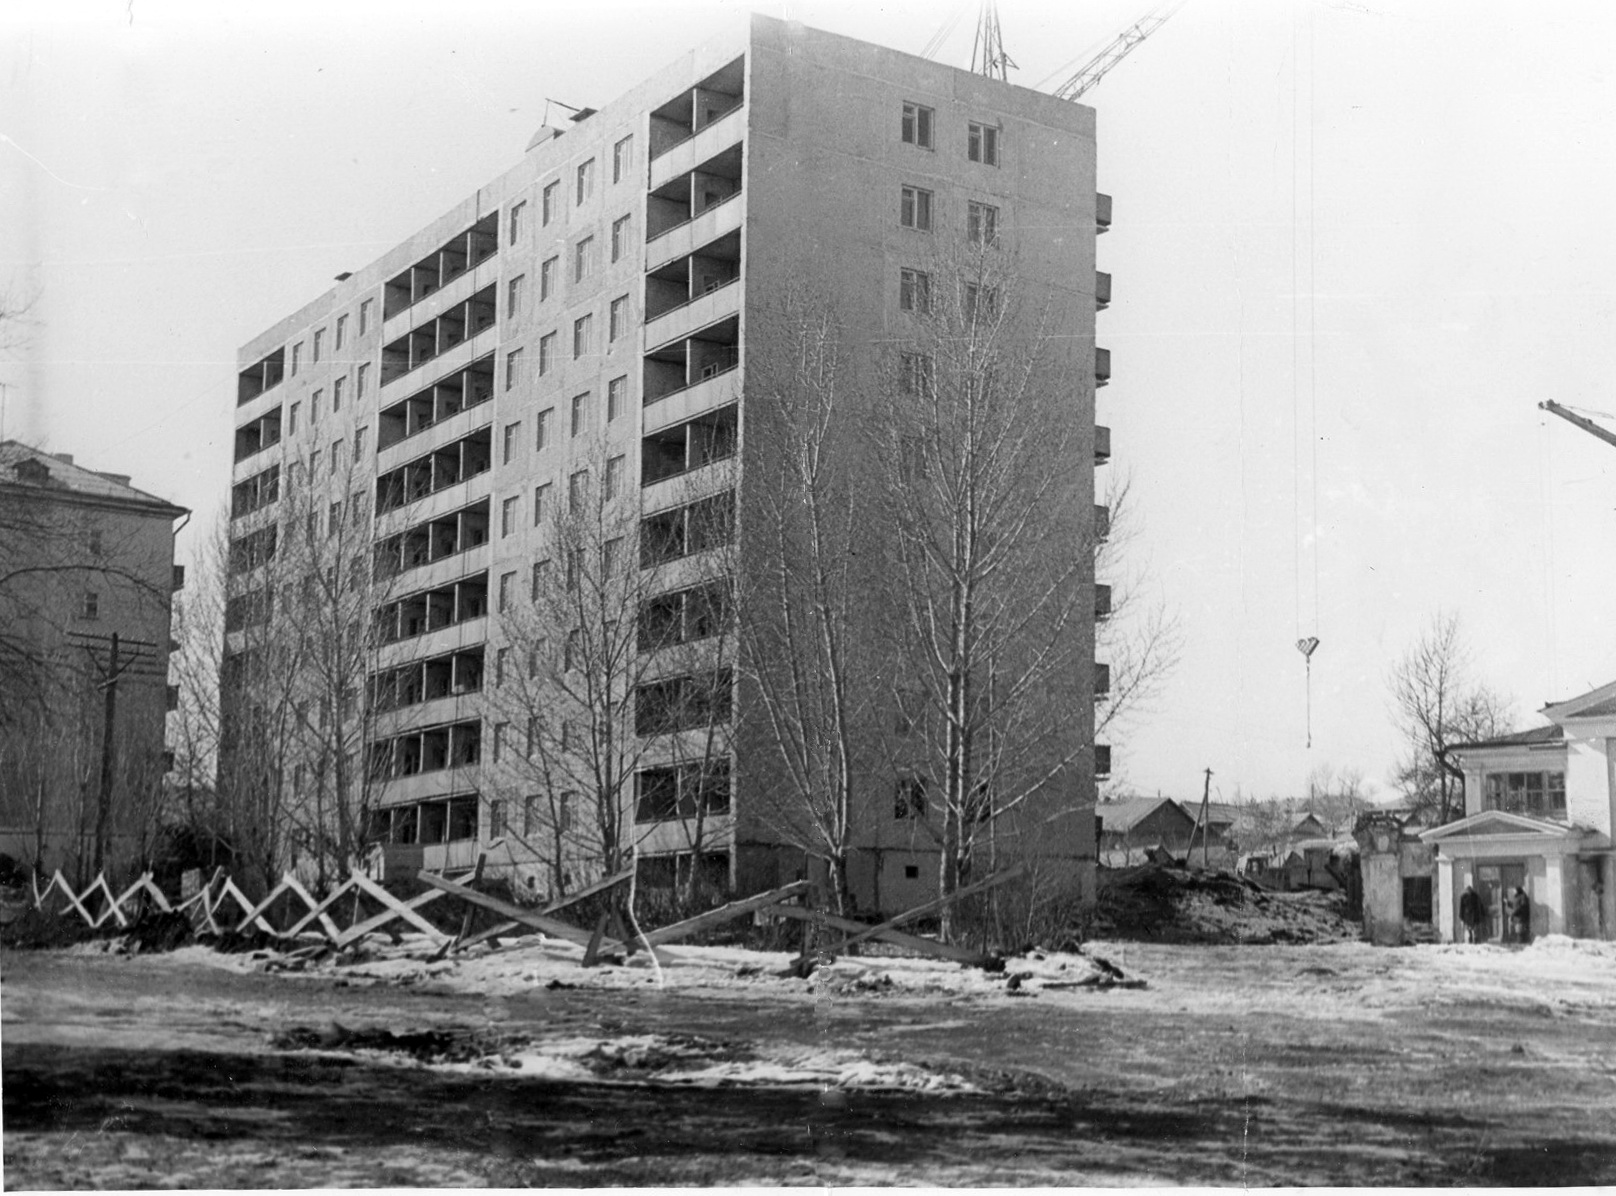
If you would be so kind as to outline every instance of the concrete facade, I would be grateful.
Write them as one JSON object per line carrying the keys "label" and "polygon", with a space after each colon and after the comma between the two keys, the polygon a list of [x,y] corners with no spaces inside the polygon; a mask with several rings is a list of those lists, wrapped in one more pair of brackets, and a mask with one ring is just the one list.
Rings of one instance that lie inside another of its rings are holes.
{"label": "concrete facade", "polygon": [[[617,100],[537,136],[520,162],[442,217],[247,344],[240,353],[233,541],[286,524],[294,490],[311,532],[344,503],[339,537],[371,544],[442,534],[453,549],[372,584],[371,606],[402,603],[366,667],[372,676],[419,662],[450,661],[442,694],[368,716],[368,744],[446,728],[441,766],[382,779],[367,800],[396,832],[402,812],[442,837],[420,840],[424,867],[463,868],[484,852],[490,867],[539,892],[555,887],[557,867],[587,875],[592,864],[549,857],[518,829],[535,820],[510,761],[522,728],[496,706],[493,677],[519,667],[518,603],[554,551],[540,508],[563,501],[580,477],[640,522],[640,541],[682,510],[687,537],[703,502],[734,503],[732,545],[657,562],[657,589],[686,594],[750,561],[749,481],[771,471],[770,444],[748,431],[756,363],[778,355],[770,318],[804,283],[834,297],[857,373],[878,377],[903,334],[901,275],[965,236],[968,204],[990,205],[1030,296],[1056,316],[1050,332],[1085,451],[1072,463],[1057,522],[1076,552],[1095,535],[1094,469],[1109,440],[1094,424],[1097,198],[1093,110],[897,52],[757,16],[741,31],[694,50]],[[696,819],[624,810],[628,840],[672,870],[720,867],[733,887],[752,888],[802,872],[803,862],[758,814],[762,795],[777,787],[737,680],[738,725],[723,736],[727,793]],[[1048,699],[1071,711],[1067,743],[1081,748],[1025,805],[1073,883],[1092,892],[1094,844],[1093,674],[1081,668]],[[937,847],[892,817],[896,764],[861,788],[852,883],[861,906],[901,909],[936,892]],[[714,751],[689,730],[655,735],[641,773]],[[872,494],[860,518],[866,584],[878,592],[884,520]],[[970,123],[995,130],[994,162],[972,160],[965,140]],[[931,195],[927,230],[905,226],[904,187]],[[929,146],[904,140],[905,105],[929,111]],[[268,586],[268,570],[246,568],[230,583],[239,598]],[[702,667],[733,668],[734,645],[719,639]],[[1092,660],[1093,620],[1071,632]],[[857,634],[881,641],[874,606]],[[406,626],[417,595],[425,613],[419,635]],[[696,441],[725,446],[697,459]]]}
{"label": "concrete facade", "polygon": [[[172,594],[182,580],[174,565],[175,524],[187,511],[130,485],[129,476],[88,470],[65,454],[49,454],[9,440],[0,444],[0,666],[5,672],[0,707],[0,850],[24,865],[93,877],[97,858],[114,875],[141,859],[155,838],[164,773]],[[107,715],[105,681],[115,635],[120,643],[110,758],[103,755]]]}

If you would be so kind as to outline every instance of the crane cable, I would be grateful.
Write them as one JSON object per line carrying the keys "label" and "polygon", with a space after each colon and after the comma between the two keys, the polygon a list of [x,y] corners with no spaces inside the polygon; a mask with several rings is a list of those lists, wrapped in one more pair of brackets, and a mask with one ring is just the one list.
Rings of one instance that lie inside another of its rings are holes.
{"label": "crane cable", "polygon": [[1300,255],[1298,247],[1301,205],[1299,200],[1300,54],[1296,8],[1292,9],[1292,218],[1291,242],[1292,304],[1293,505],[1294,559],[1294,593],[1297,648],[1305,658],[1305,705],[1306,746],[1311,749],[1311,659],[1319,644],[1320,584],[1318,494],[1316,259],[1315,170],[1316,23],[1309,19],[1308,176],[1308,430],[1310,442],[1310,527],[1313,573],[1313,634],[1303,635],[1302,610],[1302,547],[1306,537],[1301,536],[1301,372]]}

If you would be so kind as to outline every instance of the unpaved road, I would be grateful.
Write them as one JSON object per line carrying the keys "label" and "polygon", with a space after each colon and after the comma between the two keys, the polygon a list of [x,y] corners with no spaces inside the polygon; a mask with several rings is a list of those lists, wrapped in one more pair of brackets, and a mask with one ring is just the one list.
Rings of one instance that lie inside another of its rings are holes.
{"label": "unpaved road", "polygon": [[[1146,992],[1090,993],[1074,1000],[868,996],[790,1001],[737,993],[543,988],[497,999],[435,987],[350,986],[334,978],[243,974],[162,958],[0,952],[6,1188],[792,1183],[835,1184],[1611,1184],[1616,1174],[1616,958],[1562,964],[1534,987],[1532,961],[1498,952],[1440,958],[1425,949],[1375,952],[1355,944],[1307,948],[1126,947],[1126,967],[1153,982]],[[440,1067],[345,1051],[332,1023],[402,1033],[428,1029],[537,1040],[650,1032],[696,1035],[725,1050],[785,1043],[912,1061],[973,1080],[981,1092],[962,1095],[916,1091],[826,1092],[793,1085],[684,1086],[631,1071],[579,1081]],[[276,1049],[270,1038],[296,1026],[330,1038],[331,1051]]]}

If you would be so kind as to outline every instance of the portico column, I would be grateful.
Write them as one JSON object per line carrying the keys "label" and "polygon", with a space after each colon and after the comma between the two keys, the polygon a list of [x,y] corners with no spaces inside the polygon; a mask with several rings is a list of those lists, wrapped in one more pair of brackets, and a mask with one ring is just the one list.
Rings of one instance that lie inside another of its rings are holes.
{"label": "portico column", "polygon": [[[1565,889],[1563,873],[1564,857],[1557,854],[1545,855],[1545,892],[1541,900],[1546,916],[1543,923],[1543,933],[1560,934],[1568,933],[1566,921],[1565,900]],[[1540,932],[1535,925],[1532,929],[1534,937]]]}
{"label": "portico column", "polygon": [[1602,933],[1601,937],[1607,940],[1616,939],[1616,855],[1606,855],[1601,859],[1602,891],[1600,898]]}
{"label": "portico column", "polygon": [[1438,854],[1435,861],[1437,874],[1434,897],[1436,922],[1441,942],[1453,942],[1455,937],[1454,926],[1453,859],[1445,854]]}

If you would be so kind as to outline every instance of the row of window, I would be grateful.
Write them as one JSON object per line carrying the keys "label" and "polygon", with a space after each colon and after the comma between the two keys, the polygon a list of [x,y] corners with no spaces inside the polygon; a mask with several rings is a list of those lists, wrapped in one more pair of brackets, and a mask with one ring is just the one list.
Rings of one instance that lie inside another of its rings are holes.
{"label": "row of window", "polygon": [[[574,207],[581,207],[592,198],[596,187],[597,161],[591,158],[573,168],[573,190]],[[611,180],[614,185],[623,181],[631,169],[633,160],[633,136],[629,135],[617,141],[612,148]],[[561,211],[561,180],[555,179],[545,184],[540,191],[540,224],[546,227],[553,223]],[[514,245],[525,235],[528,203],[525,199],[512,203],[508,216],[508,244]]]}
{"label": "row of window", "polygon": [[[900,185],[900,225],[905,228],[928,232],[933,231],[937,206],[935,192],[915,185]],[[993,245],[997,243],[1000,226],[1000,210],[996,206],[976,201],[968,201],[966,207],[966,231],[968,242],[981,245]]]}
{"label": "row of window", "polygon": [[[329,413],[334,416],[341,412],[346,398],[347,376],[338,376],[332,383]],[[371,363],[359,364],[355,377],[355,400],[361,402],[369,395]],[[309,399],[308,427],[317,426],[325,403],[325,388],[316,388]],[[285,436],[291,436],[297,432],[302,408],[301,400],[289,404]]]}
{"label": "row of window", "polygon": [[1550,815],[1564,814],[1566,807],[1565,774],[1557,771],[1535,772],[1486,773],[1483,788],[1483,809],[1523,814]]}
{"label": "row of window", "polygon": [[[311,363],[318,363],[327,357],[326,340],[328,330],[332,333],[331,352],[339,352],[346,346],[350,316],[346,314],[339,314],[330,328],[323,327],[315,329],[309,342]],[[357,311],[357,335],[361,337],[367,335],[374,324],[374,298],[365,298],[360,301]],[[290,353],[289,372],[294,378],[301,368],[305,341],[299,341],[292,344]]]}
{"label": "row of window", "polygon": [[[594,353],[595,339],[594,313],[586,313],[573,321],[571,351],[571,360],[579,360]],[[626,336],[630,325],[630,296],[624,295],[610,301],[608,308],[607,345],[614,344]],[[545,377],[554,369],[559,360],[557,350],[559,330],[553,330],[538,337],[536,351],[536,377]],[[524,346],[508,350],[505,357],[504,389],[508,392],[526,381],[528,356]]]}
{"label": "row of window", "polygon": [[[902,106],[900,132],[902,141],[922,149],[935,150],[936,114],[933,107],[906,101]],[[965,147],[967,160],[987,165],[998,166],[1000,162],[1000,146],[1002,130],[999,125],[972,121],[967,123]]]}
{"label": "row of window", "polygon": [[[590,234],[580,238],[572,247],[570,273],[573,285],[585,282],[595,274],[598,268],[599,249],[596,237]],[[559,294],[560,258],[558,253],[545,259],[540,263],[538,281],[538,298],[541,303]],[[625,257],[631,247],[631,216],[626,214],[612,222],[610,229],[610,262],[615,264]],[[506,295],[506,320],[518,319],[524,309],[527,291],[527,274],[521,274],[507,280]]]}

